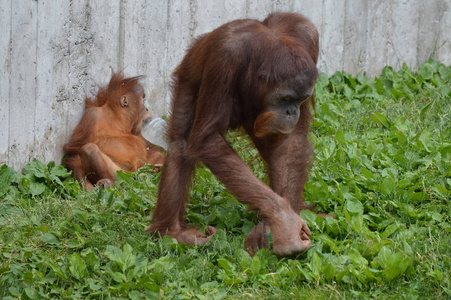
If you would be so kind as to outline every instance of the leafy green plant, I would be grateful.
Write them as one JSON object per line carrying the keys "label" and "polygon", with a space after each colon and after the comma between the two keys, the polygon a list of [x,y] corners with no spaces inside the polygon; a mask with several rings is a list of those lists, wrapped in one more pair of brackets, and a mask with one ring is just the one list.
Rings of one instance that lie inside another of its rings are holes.
{"label": "leafy green plant", "polygon": [[[71,299],[126,298],[130,299],[161,298],[194,299],[352,298],[450,298],[451,292],[451,68],[430,59],[415,72],[405,65],[397,71],[390,67],[383,68],[382,76],[372,79],[339,71],[331,76],[321,74],[315,89],[316,105],[311,137],[315,147],[315,160],[305,191],[305,198],[322,212],[333,213],[337,218],[323,218],[310,211],[300,212],[312,231],[312,249],[298,257],[278,259],[270,250],[262,249],[253,258],[244,250],[244,239],[258,219],[255,213],[247,211],[204,166],[198,167],[190,195],[188,222],[201,227],[212,225],[218,228],[217,234],[205,245],[195,247],[179,244],[169,237],[156,240],[145,232],[155,204],[159,177],[148,165],[134,173],[118,172],[118,180],[113,188],[82,191],[66,170],[52,162],[47,165],[34,159],[20,173],[5,165],[0,167],[0,295],[4,299]],[[265,165],[251,141],[239,132],[231,132],[227,138],[258,177],[267,183]]]}

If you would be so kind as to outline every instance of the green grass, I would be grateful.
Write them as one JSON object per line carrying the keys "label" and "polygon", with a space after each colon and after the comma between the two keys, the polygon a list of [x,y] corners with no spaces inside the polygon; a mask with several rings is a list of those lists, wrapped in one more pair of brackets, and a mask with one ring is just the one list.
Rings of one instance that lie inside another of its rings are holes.
{"label": "green grass", "polygon": [[[145,232],[155,204],[159,176],[147,166],[135,173],[118,173],[117,185],[111,189],[99,189],[89,192],[82,191],[62,166],[33,161],[20,173],[5,165],[0,168],[0,296],[4,299],[105,299],[109,298],[138,299],[150,298],[177,299],[335,299],[362,298],[389,299],[448,299],[451,294],[451,68],[431,59],[415,73],[405,66],[398,72],[387,66],[381,76],[373,80],[340,72],[328,77],[322,73],[316,87],[316,114],[311,137],[315,145],[315,161],[305,193],[306,199],[322,211],[334,213],[338,218],[321,218],[308,211],[300,212],[312,231],[312,249],[295,259],[279,259],[268,250],[262,250],[251,258],[244,249],[244,238],[257,220],[255,214],[236,201],[206,168],[198,168],[193,184],[187,217],[190,224],[217,226],[218,232],[207,245],[195,247],[179,244],[168,237],[156,241]],[[247,138],[234,131],[228,137],[259,178],[266,181],[265,166]]]}

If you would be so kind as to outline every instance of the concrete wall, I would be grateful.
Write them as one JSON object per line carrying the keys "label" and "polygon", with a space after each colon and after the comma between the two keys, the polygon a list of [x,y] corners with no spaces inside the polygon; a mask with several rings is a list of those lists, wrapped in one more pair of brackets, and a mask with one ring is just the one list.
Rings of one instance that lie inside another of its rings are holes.
{"label": "concrete wall", "polygon": [[264,18],[269,12],[277,10],[301,12],[311,19],[320,32],[320,53],[319,69],[330,74],[337,70],[343,70],[354,74],[358,72],[371,76],[378,75],[386,64],[399,68],[404,62],[414,69],[431,56],[446,64],[451,64],[451,0],[324,0],[320,1],[294,0],[157,0],[153,1],[139,0],[108,1],[104,0],[49,1],[37,0],[0,0],[0,165],[5,163],[19,170],[24,164],[34,158],[47,162],[54,160],[59,163],[62,156],[61,149],[81,117],[84,97],[95,95],[98,85],[107,84],[113,70],[124,69],[126,77],[141,74],[147,75],[143,83],[148,95],[147,105],[153,115],[167,114],[170,93],[168,87],[171,73],[182,58],[187,47],[195,36],[207,32],[228,21],[238,18]]}

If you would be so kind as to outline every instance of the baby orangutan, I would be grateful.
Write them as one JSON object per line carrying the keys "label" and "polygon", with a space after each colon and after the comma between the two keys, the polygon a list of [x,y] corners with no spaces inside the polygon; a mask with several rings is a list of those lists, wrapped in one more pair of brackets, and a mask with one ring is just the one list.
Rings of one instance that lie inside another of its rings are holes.
{"label": "baby orangutan", "polygon": [[86,190],[92,190],[94,185],[111,186],[115,183],[116,172],[120,170],[133,172],[145,164],[152,164],[156,169],[164,163],[165,156],[159,147],[154,146],[141,136],[141,126],[143,121],[151,116],[144,104],[145,91],[139,81],[141,76],[126,78],[120,72],[113,75],[107,87],[101,87],[95,99],[85,98],[85,111],[79,123],[72,134],[69,142],[63,146],[63,150],[67,155],[65,163],[68,170],[72,171],[73,175]]}

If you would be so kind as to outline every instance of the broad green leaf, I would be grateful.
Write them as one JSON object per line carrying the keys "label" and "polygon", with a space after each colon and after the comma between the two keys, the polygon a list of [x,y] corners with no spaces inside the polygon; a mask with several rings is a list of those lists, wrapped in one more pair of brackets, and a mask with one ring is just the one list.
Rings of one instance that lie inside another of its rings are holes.
{"label": "broad green leaf", "polygon": [[261,267],[261,262],[259,256],[255,255],[252,259],[251,267],[251,271],[254,276],[259,274]]}
{"label": "broad green leaf", "polygon": [[83,244],[80,240],[76,239],[70,239],[67,243],[68,247],[71,248],[77,248],[83,245],[84,243]]}
{"label": "broad green leaf", "polygon": [[[329,235],[324,234],[320,234],[318,237],[318,239],[322,241],[329,246],[331,250],[337,254],[339,254],[340,251],[337,245],[338,245],[341,243],[337,241],[332,239]],[[326,218],[326,220],[329,219],[333,219],[331,218]]]}
{"label": "broad green leaf", "polygon": [[298,270],[297,271],[304,277],[306,281],[310,282],[318,279],[318,276],[314,276],[314,274],[310,271],[307,270],[303,268],[298,268]]}
{"label": "broad green leaf", "polygon": [[375,112],[370,116],[371,120],[375,123],[383,126],[388,129],[391,127],[391,124],[387,118],[387,117],[378,112]]}
{"label": "broad green leaf", "polygon": [[[243,224],[241,230],[244,235],[248,235],[255,225],[254,223],[249,221],[250,220],[243,220]],[[207,224],[209,223],[211,222],[207,222]]]}
{"label": "broad green leaf", "polygon": [[434,101],[430,101],[420,109],[420,116],[422,119],[427,111],[428,111],[430,106],[436,102]]}
{"label": "broad green leaf", "polygon": [[102,287],[102,285],[98,284],[98,281],[94,279],[90,278],[88,278],[87,281],[89,286],[92,291],[96,291],[101,289]]}
{"label": "broad green leaf", "polygon": [[165,257],[161,257],[152,261],[150,265],[150,269],[153,269],[155,272],[160,273],[164,271],[167,271],[173,268],[177,259],[169,257],[163,256]]}
{"label": "broad green leaf", "polygon": [[328,281],[330,281],[335,277],[336,273],[336,269],[332,263],[328,263],[323,267],[322,271],[321,271],[324,276],[324,278]]}
{"label": "broad green leaf", "polygon": [[85,223],[87,222],[87,217],[88,219],[87,212],[79,209],[74,209],[73,212],[74,215],[80,222]]}
{"label": "broad green leaf", "polygon": [[[385,95],[387,92],[387,90],[391,90],[392,86],[392,82],[391,81],[387,81],[387,83],[383,83],[385,82],[379,78],[375,78],[375,86],[377,93],[381,95]],[[388,89],[387,87],[388,85]]]}
{"label": "broad green leaf", "polygon": [[372,172],[365,168],[361,168],[361,171],[364,176],[366,179],[370,179],[374,178],[374,174]]}
{"label": "broad green leaf", "polygon": [[47,166],[40,161],[36,159],[33,159],[33,161],[29,163],[25,166],[23,171],[24,175],[33,176],[39,178],[47,178],[49,174],[48,171]]}
{"label": "broad green leaf", "polygon": [[234,267],[227,259],[221,258],[217,260],[219,266],[225,270],[229,271],[233,271],[234,269]]}
{"label": "broad green leaf", "polygon": [[107,245],[104,254],[107,257],[111,260],[117,263],[121,268],[124,266],[124,262],[122,258],[122,250],[119,248],[115,246],[109,245]]}
{"label": "broad green leaf", "polygon": [[448,143],[444,143],[443,146],[441,146],[439,150],[442,156],[447,159],[450,160],[451,160],[451,144]]}
{"label": "broad green leaf", "polygon": [[382,71],[382,76],[390,80],[394,80],[394,72],[393,67],[389,66],[385,66]]}
{"label": "broad green leaf", "polygon": [[0,196],[4,195],[7,192],[7,188],[13,183],[18,181],[17,180],[19,176],[13,168],[9,167],[6,165],[2,165],[0,168]]}
{"label": "broad green leaf", "polygon": [[326,228],[327,232],[332,233],[335,235],[337,235],[339,234],[341,229],[339,225],[339,220],[338,222],[335,218],[327,217],[325,219]]}
{"label": "broad green leaf", "polygon": [[122,260],[124,263],[123,267],[122,265],[122,270],[123,272],[135,264],[136,260],[136,256],[132,253],[133,249],[128,243],[124,245],[122,253]]}
{"label": "broad green leaf", "polygon": [[385,177],[384,177],[380,185],[380,190],[386,195],[392,194],[394,190],[395,186],[395,183],[393,179],[389,176]]}
{"label": "broad green leaf", "polygon": [[419,75],[423,78],[427,80],[428,80],[432,79],[434,74],[434,70],[433,66],[429,63],[424,63],[420,68],[418,72]]}
{"label": "broad green leaf", "polygon": [[444,80],[450,80],[451,82],[451,67],[446,66],[444,65],[440,65],[438,71],[443,81]]}
{"label": "broad green leaf", "polygon": [[375,258],[371,263],[372,267],[377,269],[378,268],[385,268],[389,258],[392,254],[391,250],[386,246],[383,246],[379,251],[378,255]]}
{"label": "broad green leaf", "polygon": [[147,274],[149,262],[149,260],[147,257],[141,256],[137,256],[135,261],[134,264],[133,273],[133,277],[137,277],[135,276],[141,277],[145,274]]}
{"label": "broad green leaf", "polygon": [[353,96],[353,91],[346,85],[344,86],[344,90],[345,92],[344,93],[346,97],[348,100],[352,100]]}
{"label": "broad green leaf", "polygon": [[346,144],[346,140],[345,135],[342,131],[337,131],[335,134],[335,139],[338,143],[342,144]]}
{"label": "broad green leaf", "polygon": [[49,162],[49,171],[51,175],[60,177],[61,178],[67,178],[71,176],[71,172],[68,171],[64,166],[60,165],[51,165]]}
{"label": "broad green leaf", "polygon": [[394,223],[386,227],[386,229],[380,234],[381,238],[387,238],[389,237],[397,231],[398,231],[399,227],[398,223]]}
{"label": "broad green leaf", "polygon": [[[8,290],[11,294],[12,295],[16,297],[20,297],[21,295],[21,290],[17,287],[13,286],[15,287],[9,287]],[[12,300],[15,298],[9,298]]]}
{"label": "broad green leaf", "polygon": [[128,185],[132,185],[133,181],[133,179],[130,175],[129,173],[122,171],[117,171],[117,181],[121,183],[124,182]]}
{"label": "broad green leaf", "polygon": [[69,269],[72,275],[76,278],[80,280],[86,276],[86,270],[87,272],[86,264],[83,260],[78,253],[73,253],[69,258],[69,262],[70,264]]}
{"label": "broad green leaf", "polygon": [[63,182],[61,181],[59,177],[54,175],[50,175],[49,178],[52,182],[57,184],[58,185],[62,187],[64,186]]}
{"label": "broad green leaf", "polygon": [[66,280],[68,278],[67,275],[60,266],[56,263],[49,263],[49,265],[55,274],[60,278],[64,280]]}
{"label": "broad green leaf", "polygon": [[396,253],[388,257],[384,270],[384,273],[386,277],[389,281],[402,275],[411,264],[412,263],[412,259],[413,258],[409,257],[404,258],[402,254],[400,252],[396,252]]}
{"label": "broad green leaf", "polygon": [[124,274],[119,272],[115,272],[110,269],[111,268],[106,268],[105,273],[111,277],[116,283],[121,283],[126,282],[126,278]]}
{"label": "broad green leaf", "polygon": [[429,146],[431,138],[431,137],[430,133],[426,130],[424,130],[418,135],[417,136],[417,144],[420,149],[424,149],[426,152],[431,153],[431,150]]}
{"label": "broad green leaf", "polygon": [[451,95],[451,87],[447,85],[440,87],[440,93],[442,96],[443,97],[450,97]]}
{"label": "broad green leaf", "polygon": [[407,94],[403,91],[396,88],[392,88],[390,92],[393,96],[394,98],[398,100],[402,98],[403,97],[407,97],[408,99],[408,94]]}
{"label": "broad green leaf", "polygon": [[308,226],[317,226],[315,221],[317,217],[317,215],[311,211],[309,210],[302,210],[301,209],[300,216],[306,222]]}
{"label": "broad green leaf", "polygon": [[36,182],[30,182],[29,189],[31,195],[36,196],[40,195],[44,192],[46,188],[45,184]]}
{"label": "broad green leaf", "polygon": [[375,234],[369,230],[367,226],[365,226],[364,221],[363,215],[361,214],[355,214],[350,217],[349,223],[351,226],[352,230],[356,233],[360,234],[363,238],[368,239],[373,239],[375,238]]}
{"label": "broad green leaf", "polygon": [[346,200],[345,205],[346,208],[349,213],[355,214],[359,214],[363,213],[363,206],[361,202],[359,200],[355,199],[348,199],[350,200]]}
{"label": "broad green leaf", "polygon": [[322,262],[317,253],[313,253],[311,261],[308,264],[313,274],[318,277],[320,274],[322,267]]}
{"label": "broad green leaf", "polygon": [[235,254],[236,260],[240,265],[241,266],[241,270],[243,271],[249,268],[251,264],[252,260],[252,259],[248,252],[243,249],[238,249],[238,250]]}
{"label": "broad green leaf", "polygon": [[366,266],[368,265],[368,261],[363,257],[361,255],[356,249],[352,248],[351,248],[348,254],[349,257],[353,264],[355,264],[361,267],[362,266]]}
{"label": "broad green leaf", "polygon": [[24,289],[27,296],[31,299],[40,299],[40,297],[37,291],[33,288],[26,287],[25,289]]}
{"label": "broad green leaf", "polygon": [[413,253],[412,247],[405,241],[402,242],[403,250],[407,255],[412,255]]}
{"label": "broad green leaf", "polygon": [[40,239],[45,243],[55,245],[61,244],[60,240],[52,233],[48,232],[50,233],[46,233],[42,235],[41,235]]}

